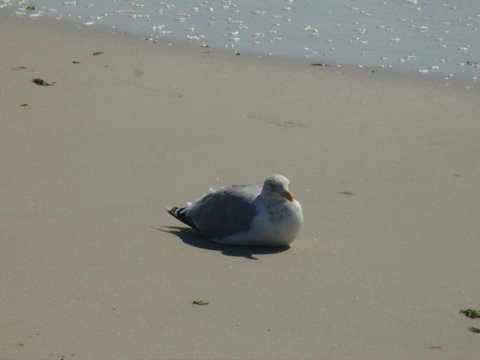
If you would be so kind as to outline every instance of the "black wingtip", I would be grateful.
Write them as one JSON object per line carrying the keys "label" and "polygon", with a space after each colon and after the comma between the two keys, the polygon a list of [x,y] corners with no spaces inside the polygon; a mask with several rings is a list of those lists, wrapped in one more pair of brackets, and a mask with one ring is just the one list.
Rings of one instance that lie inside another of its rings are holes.
{"label": "black wingtip", "polygon": [[173,206],[175,207],[167,208],[167,212],[177,219],[178,220],[191,227],[194,229],[199,230],[191,220],[186,217],[185,212],[184,213],[185,208],[180,208]]}

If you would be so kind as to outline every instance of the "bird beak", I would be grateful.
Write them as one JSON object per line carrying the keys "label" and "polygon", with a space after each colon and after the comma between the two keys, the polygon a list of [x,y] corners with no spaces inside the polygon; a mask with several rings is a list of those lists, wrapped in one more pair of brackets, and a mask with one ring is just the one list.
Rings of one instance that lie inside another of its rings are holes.
{"label": "bird beak", "polygon": [[283,192],[282,195],[284,197],[291,202],[292,200],[293,202],[293,196],[291,192],[290,194],[290,192],[286,190],[286,191]]}

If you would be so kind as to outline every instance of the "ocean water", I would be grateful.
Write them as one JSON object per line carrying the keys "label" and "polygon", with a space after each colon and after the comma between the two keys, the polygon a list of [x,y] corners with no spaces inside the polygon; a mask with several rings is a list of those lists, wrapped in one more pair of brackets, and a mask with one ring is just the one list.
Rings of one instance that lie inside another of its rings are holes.
{"label": "ocean water", "polygon": [[449,81],[460,81],[467,88],[478,88],[480,83],[480,0],[216,0],[160,0],[66,0],[62,1],[44,0],[15,1],[0,0],[0,9],[11,9],[18,15],[34,19],[43,16],[74,22],[82,26],[100,26],[130,33],[154,41],[161,39],[187,42],[213,48],[223,48],[240,53],[252,53],[261,56],[276,56],[294,58],[305,58],[314,63],[336,66],[353,66],[374,71],[381,70],[414,73],[427,77],[442,77],[447,85]]}

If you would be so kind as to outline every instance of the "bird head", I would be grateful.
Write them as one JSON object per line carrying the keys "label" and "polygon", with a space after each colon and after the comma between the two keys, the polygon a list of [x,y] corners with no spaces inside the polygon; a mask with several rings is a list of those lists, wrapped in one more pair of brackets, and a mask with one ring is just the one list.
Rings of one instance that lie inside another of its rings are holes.
{"label": "bird head", "polygon": [[290,181],[286,177],[282,175],[277,174],[268,177],[265,181],[263,186],[262,193],[264,196],[270,199],[280,201],[293,201],[293,196],[288,187]]}

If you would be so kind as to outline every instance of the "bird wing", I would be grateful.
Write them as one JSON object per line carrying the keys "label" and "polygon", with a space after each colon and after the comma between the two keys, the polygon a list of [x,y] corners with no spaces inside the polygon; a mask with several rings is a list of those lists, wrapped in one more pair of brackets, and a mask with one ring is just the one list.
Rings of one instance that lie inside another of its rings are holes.
{"label": "bird wing", "polygon": [[184,210],[185,217],[195,225],[202,233],[211,238],[221,238],[249,230],[253,220],[257,214],[254,202],[260,193],[262,189],[255,185],[236,185],[223,188],[205,195],[198,200],[194,202]]}

